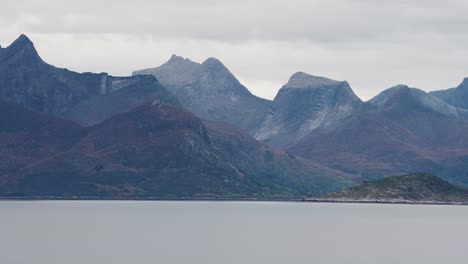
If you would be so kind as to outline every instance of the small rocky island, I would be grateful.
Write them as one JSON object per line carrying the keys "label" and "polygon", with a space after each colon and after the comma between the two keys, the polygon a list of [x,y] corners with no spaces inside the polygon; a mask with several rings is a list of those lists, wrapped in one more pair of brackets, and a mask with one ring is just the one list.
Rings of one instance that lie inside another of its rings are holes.
{"label": "small rocky island", "polygon": [[468,190],[454,185],[438,177],[426,174],[408,174],[408,175],[388,177],[377,181],[366,181],[361,184],[351,188],[337,192],[328,194],[318,199],[306,199],[310,201],[351,202],[388,203],[407,203],[430,204],[468,204]]}

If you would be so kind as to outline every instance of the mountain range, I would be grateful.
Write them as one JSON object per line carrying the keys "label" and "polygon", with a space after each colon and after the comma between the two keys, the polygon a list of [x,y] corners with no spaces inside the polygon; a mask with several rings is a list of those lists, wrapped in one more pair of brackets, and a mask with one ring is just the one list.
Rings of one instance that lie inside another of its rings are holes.
{"label": "mountain range", "polygon": [[296,144],[288,147],[288,151],[307,159],[312,159],[326,166],[358,176],[363,179],[376,179],[391,175],[397,175],[415,172],[423,172],[438,175],[458,184],[468,185],[468,177],[466,177],[468,148],[468,122],[462,118],[458,118],[456,112],[445,111],[451,107],[447,106],[441,107],[440,100],[435,99],[423,91],[412,89],[406,86],[397,86],[381,93],[375,98],[371,100],[358,112],[342,122],[332,131],[320,130],[309,135]]}
{"label": "mountain range", "polygon": [[291,198],[322,195],[368,180],[376,180],[387,176],[419,172],[435,174],[452,183],[468,186],[468,110],[463,99],[468,86],[466,79],[456,88],[428,93],[403,85],[387,89],[366,103],[358,98],[348,83],[301,72],[292,75],[272,101],[256,97],[217,59],[209,58],[200,63],[174,55],[163,66],[135,71],[132,76],[115,77],[105,73],[79,73],[55,67],[43,61],[29,38],[22,35],[6,48],[0,48],[0,109],[0,196],[16,197],[113,197],[188,198],[201,197],[224,198]]}
{"label": "mountain range", "polygon": [[276,147],[282,147],[296,141],[319,127],[329,127],[349,115],[362,104],[361,100],[355,95],[347,82],[341,82],[300,72],[293,74],[288,82],[281,88],[273,101],[262,99],[251,94],[229,71],[218,59],[210,58],[201,64],[173,55],[169,61],[158,67],[136,71],[132,75],[153,75],[181,102],[183,106],[197,115],[210,120],[227,122],[241,128],[257,139]]}
{"label": "mountain range", "polygon": [[[65,84],[72,83],[67,74],[76,77],[72,80],[81,85],[80,78],[84,75],[47,65],[41,60],[38,69],[30,65],[29,56],[38,57],[31,43],[22,36],[6,49],[9,53],[17,43],[25,41],[31,53],[13,64],[20,74],[5,75],[7,80],[15,78],[20,81],[1,88],[5,90],[20,91],[23,100],[4,92],[0,103],[1,167],[0,195],[12,197],[135,197],[169,198],[212,197],[260,198],[271,197],[291,198],[306,195],[315,195],[337,189],[350,183],[339,173],[315,163],[270,147],[256,140],[232,125],[200,119],[184,108],[153,76],[118,77],[126,82],[130,81],[139,83],[101,94],[89,93],[84,100],[47,103],[49,108],[40,107],[36,104],[29,104],[29,98],[44,91],[45,96],[51,90],[61,99],[60,90],[55,90],[54,82],[58,74],[66,74],[58,79]],[[29,68],[54,85],[42,85],[23,71],[29,73]],[[150,96],[146,98],[140,91],[148,91]],[[3,65],[7,68],[11,65],[8,59]],[[95,122],[77,122],[77,120],[92,120]],[[24,95],[24,91],[30,92],[33,96]],[[93,125],[100,118],[106,119]],[[98,76],[88,72],[87,76]],[[49,70],[42,72],[42,66]],[[47,101],[49,96],[40,100]]]}

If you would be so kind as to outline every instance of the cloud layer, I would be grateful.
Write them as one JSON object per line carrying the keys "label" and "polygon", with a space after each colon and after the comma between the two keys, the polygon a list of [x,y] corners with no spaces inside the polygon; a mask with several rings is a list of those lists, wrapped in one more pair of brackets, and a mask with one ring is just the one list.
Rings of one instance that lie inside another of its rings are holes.
{"label": "cloud layer", "polygon": [[348,80],[361,98],[368,99],[384,89],[400,83],[428,90],[447,88],[455,86],[468,74],[468,17],[465,13],[468,8],[468,2],[456,0],[441,1],[429,0],[402,1],[340,0],[255,1],[237,0],[211,0],[191,1],[187,0],[79,1],[50,0],[46,1],[18,0],[3,3],[0,12],[0,42],[4,47],[21,33],[26,33],[32,38],[43,58],[50,63],[80,71],[106,71],[113,74],[126,75],[137,69],[158,66],[167,60],[173,53],[200,61],[208,57],[216,57],[223,61],[231,70],[253,93],[266,98],[273,98],[278,90],[295,71],[302,71],[341,80]]}

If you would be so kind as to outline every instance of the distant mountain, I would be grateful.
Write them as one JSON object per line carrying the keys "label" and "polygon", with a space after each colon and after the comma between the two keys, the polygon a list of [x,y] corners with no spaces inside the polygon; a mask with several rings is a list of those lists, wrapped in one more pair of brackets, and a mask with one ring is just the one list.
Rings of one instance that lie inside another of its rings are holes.
{"label": "distant mountain", "polygon": [[451,182],[468,186],[468,111],[463,103],[468,81],[451,90],[428,93],[402,85],[386,90],[365,104],[355,95],[348,83],[298,72],[281,88],[273,102],[253,96],[218,59],[211,58],[200,64],[175,56],[160,67],[135,72],[132,77],[116,77],[103,73],[78,73],[52,66],[42,60],[30,40],[24,34],[7,47],[0,50],[0,195],[9,196],[149,197],[170,198],[193,197],[234,198],[287,198],[319,195],[360,181],[378,179],[386,176],[422,172],[438,175]]}
{"label": "distant mountain", "polygon": [[468,109],[468,78],[465,78],[461,84],[458,87],[445,90],[434,91],[430,93],[431,95],[435,96],[449,104],[455,107],[461,108]]}
{"label": "distant mountain", "polygon": [[265,141],[272,145],[281,147],[296,141],[307,135],[311,132],[319,128],[329,128],[337,124],[349,116],[361,106],[362,102],[354,93],[346,81],[337,81],[321,77],[313,76],[302,72],[298,72],[291,76],[289,82],[282,87],[279,91],[273,102],[272,109],[264,121],[254,135],[259,140]]}
{"label": "distant mountain", "polygon": [[449,202],[468,203],[468,190],[457,187],[438,177],[425,174],[409,174],[409,175],[389,177],[379,180],[371,182],[365,182],[355,187],[338,192],[325,195],[324,198],[333,199],[359,201],[401,202]]}
{"label": "distant mountain", "polygon": [[341,122],[332,131],[319,129],[288,148],[290,152],[330,167],[353,175],[357,175],[364,179],[376,179],[390,175],[398,175],[415,172],[424,172],[439,175],[453,182],[468,185],[468,122],[462,119],[453,117],[451,112],[447,112],[445,108],[422,96],[419,91],[401,86],[384,92],[357,112]]}
{"label": "distant mountain", "polygon": [[55,67],[44,62],[40,57],[33,44],[28,37],[22,35],[7,48],[1,49],[0,58],[0,98],[20,104],[36,111],[48,113],[68,118],[83,125],[91,125],[96,124],[113,115],[127,111],[139,105],[158,99],[173,102],[177,101],[151,76],[128,77],[114,77],[104,73],[99,74],[89,73],[78,73]]}
{"label": "distant mountain", "polygon": [[196,114],[198,116],[209,120],[226,122],[234,125],[252,134],[256,129],[267,113],[271,103],[270,101],[257,97],[250,93],[218,59],[210,58],[200,64],[178,56],[173,55],[169,61],[159,67],[137,71],[132,75],[139,75],[150,74],[155,76],[168,90],[172,92],[185,108]]}
{"label": "distant mountain", "polygon": [[436,97],[431,93],[427,93],[421,90],[414,88],[410,88],[404,85],[399,85],[392,88],[386,90],[370,100],[369,99],[369,103],[378,106],[382,106],[396,94],[403,92],[403,93],[407,92],[410,97],[418,104],[437,113],[447,116],[457,118],[468,119],[468,110],[460,108],[457,108],[447,103]]}
{"label": "distant mountain", "polygon": [[176,106],[159,101],[138,107],[128,112],[114,116],[96,126],[84,128],[66,120],[24,109],[14,104],[0,101],[0,156],[5,158],[0,160],[0,196],[40,197],[111,197],[142,198],[146,197],[179,198],[213,197],[222,198],[288,198],[322,193],[340,188],[346,183],[341,177],[333,175],[333,171],[321,168],[294,156],[272,150],[249,136],[224,124],[216,123],[205,124],[191,113]]}

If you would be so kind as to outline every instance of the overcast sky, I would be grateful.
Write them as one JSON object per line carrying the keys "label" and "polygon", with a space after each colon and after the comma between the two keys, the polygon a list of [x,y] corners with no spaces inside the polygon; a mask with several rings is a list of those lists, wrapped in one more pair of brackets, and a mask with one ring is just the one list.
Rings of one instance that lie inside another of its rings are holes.
{"label": "overcast sky", "polygon": [[367,100],[384,89],[401,83],[427,90],[444,89],[458,85],[468,73],[468,1],[464,0],[392,0],[301,0],[297,1],[253,0],[135,0],[128,1],[110,0],[93,1],[89,0],[72,1],[60,0],[16,0],[2,2],[0,12],[0,45],[7,46],[21,33],[27,34],[35,44],[43,59],[49,63],[77,71],[108,72],[115,75],[129,75],[134,70],[158,66],[175,54],[201,62],[208,57],[217,57],[256,95],[267,98],[272,98],[293,73],[299,71],[340,80],[347,80],[361,99]]}

